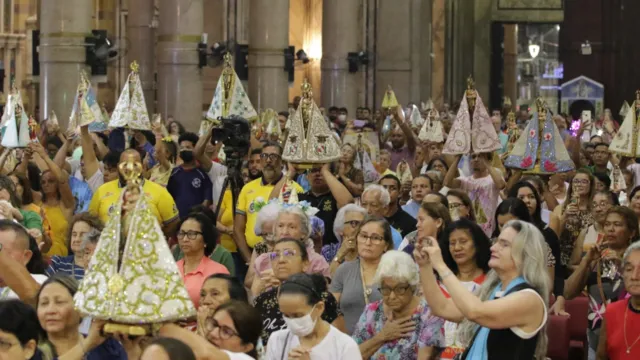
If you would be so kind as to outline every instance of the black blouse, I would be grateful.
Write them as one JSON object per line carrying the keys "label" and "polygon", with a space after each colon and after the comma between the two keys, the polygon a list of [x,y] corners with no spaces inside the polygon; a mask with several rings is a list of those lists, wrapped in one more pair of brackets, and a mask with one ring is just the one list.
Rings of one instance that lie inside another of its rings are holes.
{"label": "black blouse", "polygon": [[[266,345],[271,334],[276,331],[287,328],[286,324],[280,311],[277,299],[278,287],[264,292],[255,299],[255,308],[262,314],[263,322],[262,343]],[[325,292],[321,295],[325,304],[325,309],[321,317],[326,322],[331,323],[339,317],[343,315],[335,298],[330,292]]]}

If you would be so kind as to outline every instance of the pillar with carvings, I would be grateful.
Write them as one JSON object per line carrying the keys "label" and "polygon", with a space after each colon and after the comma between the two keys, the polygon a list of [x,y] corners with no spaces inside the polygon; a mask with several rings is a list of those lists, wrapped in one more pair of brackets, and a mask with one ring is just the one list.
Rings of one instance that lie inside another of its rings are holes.
{"label": "pillar with carvings", "polygon": [[85,37],[91,33],[92,15],[93,5],[91,1],[81,0],[48,0],[41,2],[40,14],[41,34],[39,50],[40,70],[40,118],[44,119],[51,111],[55,111],[63,129],[66,127],[72,108],[78,81],[78,74],[80,70],[86,70],[85,61]]}
{"label": "pillar with carvings", "polygon": [[289,46],[289,0],[250,0],[250,19],[248,69],[249,76],[248,92],[253,105],[257,109],[264,109],[271,108],[277,111],[287,110],[288,98],[288,74],[284,69],[284,49]]}
{"label": "pillar with carvings", "polygon": [[140,70],[139,74],[147,108],[150,114],[155,113],[155,93],[154,89],[155,77],[155,44],[154,29],[152,25],[155,11],[154,0],[128,0],[127,31],[127,36],[129,43],[129,49],[127,55],[127,63],[137,61],[140,66]]}
{"label": "pillar with carvings", "polygon": [[362,49],[358,41],[361,33],[359,26],[359,16],[360,5],[358,1],[329,0],[323,0],[322,43],[322,59],[321,63],[322,79],[322,101],[325,107],[333,106],[346,107],[351,114],[355,115],[355,111],[359,104],[358,99],[358,84],[362,77],[357,73],[349,73],[347,57],[349,52],[358,52]]}
{"label": "pillar with carvings", "polygon": [[202,118],[203,102],[201,71],[198,67],[198,51],[197,46],[200,41],[203,30],[203,0],[159,0],[159,27],[157,41],[158,89],[157,107],[165,120],[170,115],[180,122],[190,131],[196,131],[199,127]]}

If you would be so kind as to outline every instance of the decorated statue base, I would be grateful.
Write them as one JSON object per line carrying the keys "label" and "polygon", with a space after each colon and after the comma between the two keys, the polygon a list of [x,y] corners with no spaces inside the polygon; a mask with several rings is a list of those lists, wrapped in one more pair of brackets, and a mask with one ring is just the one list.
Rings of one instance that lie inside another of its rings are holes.
{"label": "decorated statue base", "polygon": [[139,336],[152,336],[155,332],[153,328],[154,326],[149,324],[137,325],[126,324],[112,323],[106,323],[103,328],[103,333],[108,334],[120,334],[138,337]]}

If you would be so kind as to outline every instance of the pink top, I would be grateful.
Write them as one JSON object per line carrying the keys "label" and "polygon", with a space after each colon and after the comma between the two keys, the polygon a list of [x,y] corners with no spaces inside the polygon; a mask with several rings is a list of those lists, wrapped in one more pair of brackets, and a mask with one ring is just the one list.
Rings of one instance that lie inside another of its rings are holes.
{"label": "pink top", "polygon": [[[326,277],[331,278],[329,267],[329,265],[323,256],[314,251],[313,241],[307,241],[307,250],[309,258],[309,266],[306,272],[309,274],[321,274]],[[255,261],[254,266],[256,273],[258,276],[264,271],[272,268],[270,259],[269,258],[269,253],[265,253],[258,256]]]}
{"label": "pink top", "polygon": [[199,306],[200,292],[205,279],[214,274],[229,274],[228,269],[223,265],[210,259],[206,256],[203,256],[197,268],[193,271],[185,275],[184,272],[184,259],[177,261],[178,268],[181,274],[187,290],[196,308]]}

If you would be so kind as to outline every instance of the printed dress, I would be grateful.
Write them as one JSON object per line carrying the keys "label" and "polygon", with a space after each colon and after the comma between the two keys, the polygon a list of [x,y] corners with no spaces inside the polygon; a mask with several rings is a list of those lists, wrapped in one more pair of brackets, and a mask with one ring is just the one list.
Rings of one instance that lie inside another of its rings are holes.
{"label": "printed dress", "polygon": [[[423,297],[412,316],[416,324],[414,334],[408,338],[403,338],[385,343],[378,350],[369,360],[393,360],[397,359],[408,360],[417,359],[419,349],[426,347],[444,347],[444,339],[443,330],[444,320],[433,315]],[[387,320],[384,314],[383,305],[383,301],[377,301],[367,305],[356,326],[352,337],[356,342],[359,345],[369,340],[382,330]]]}

